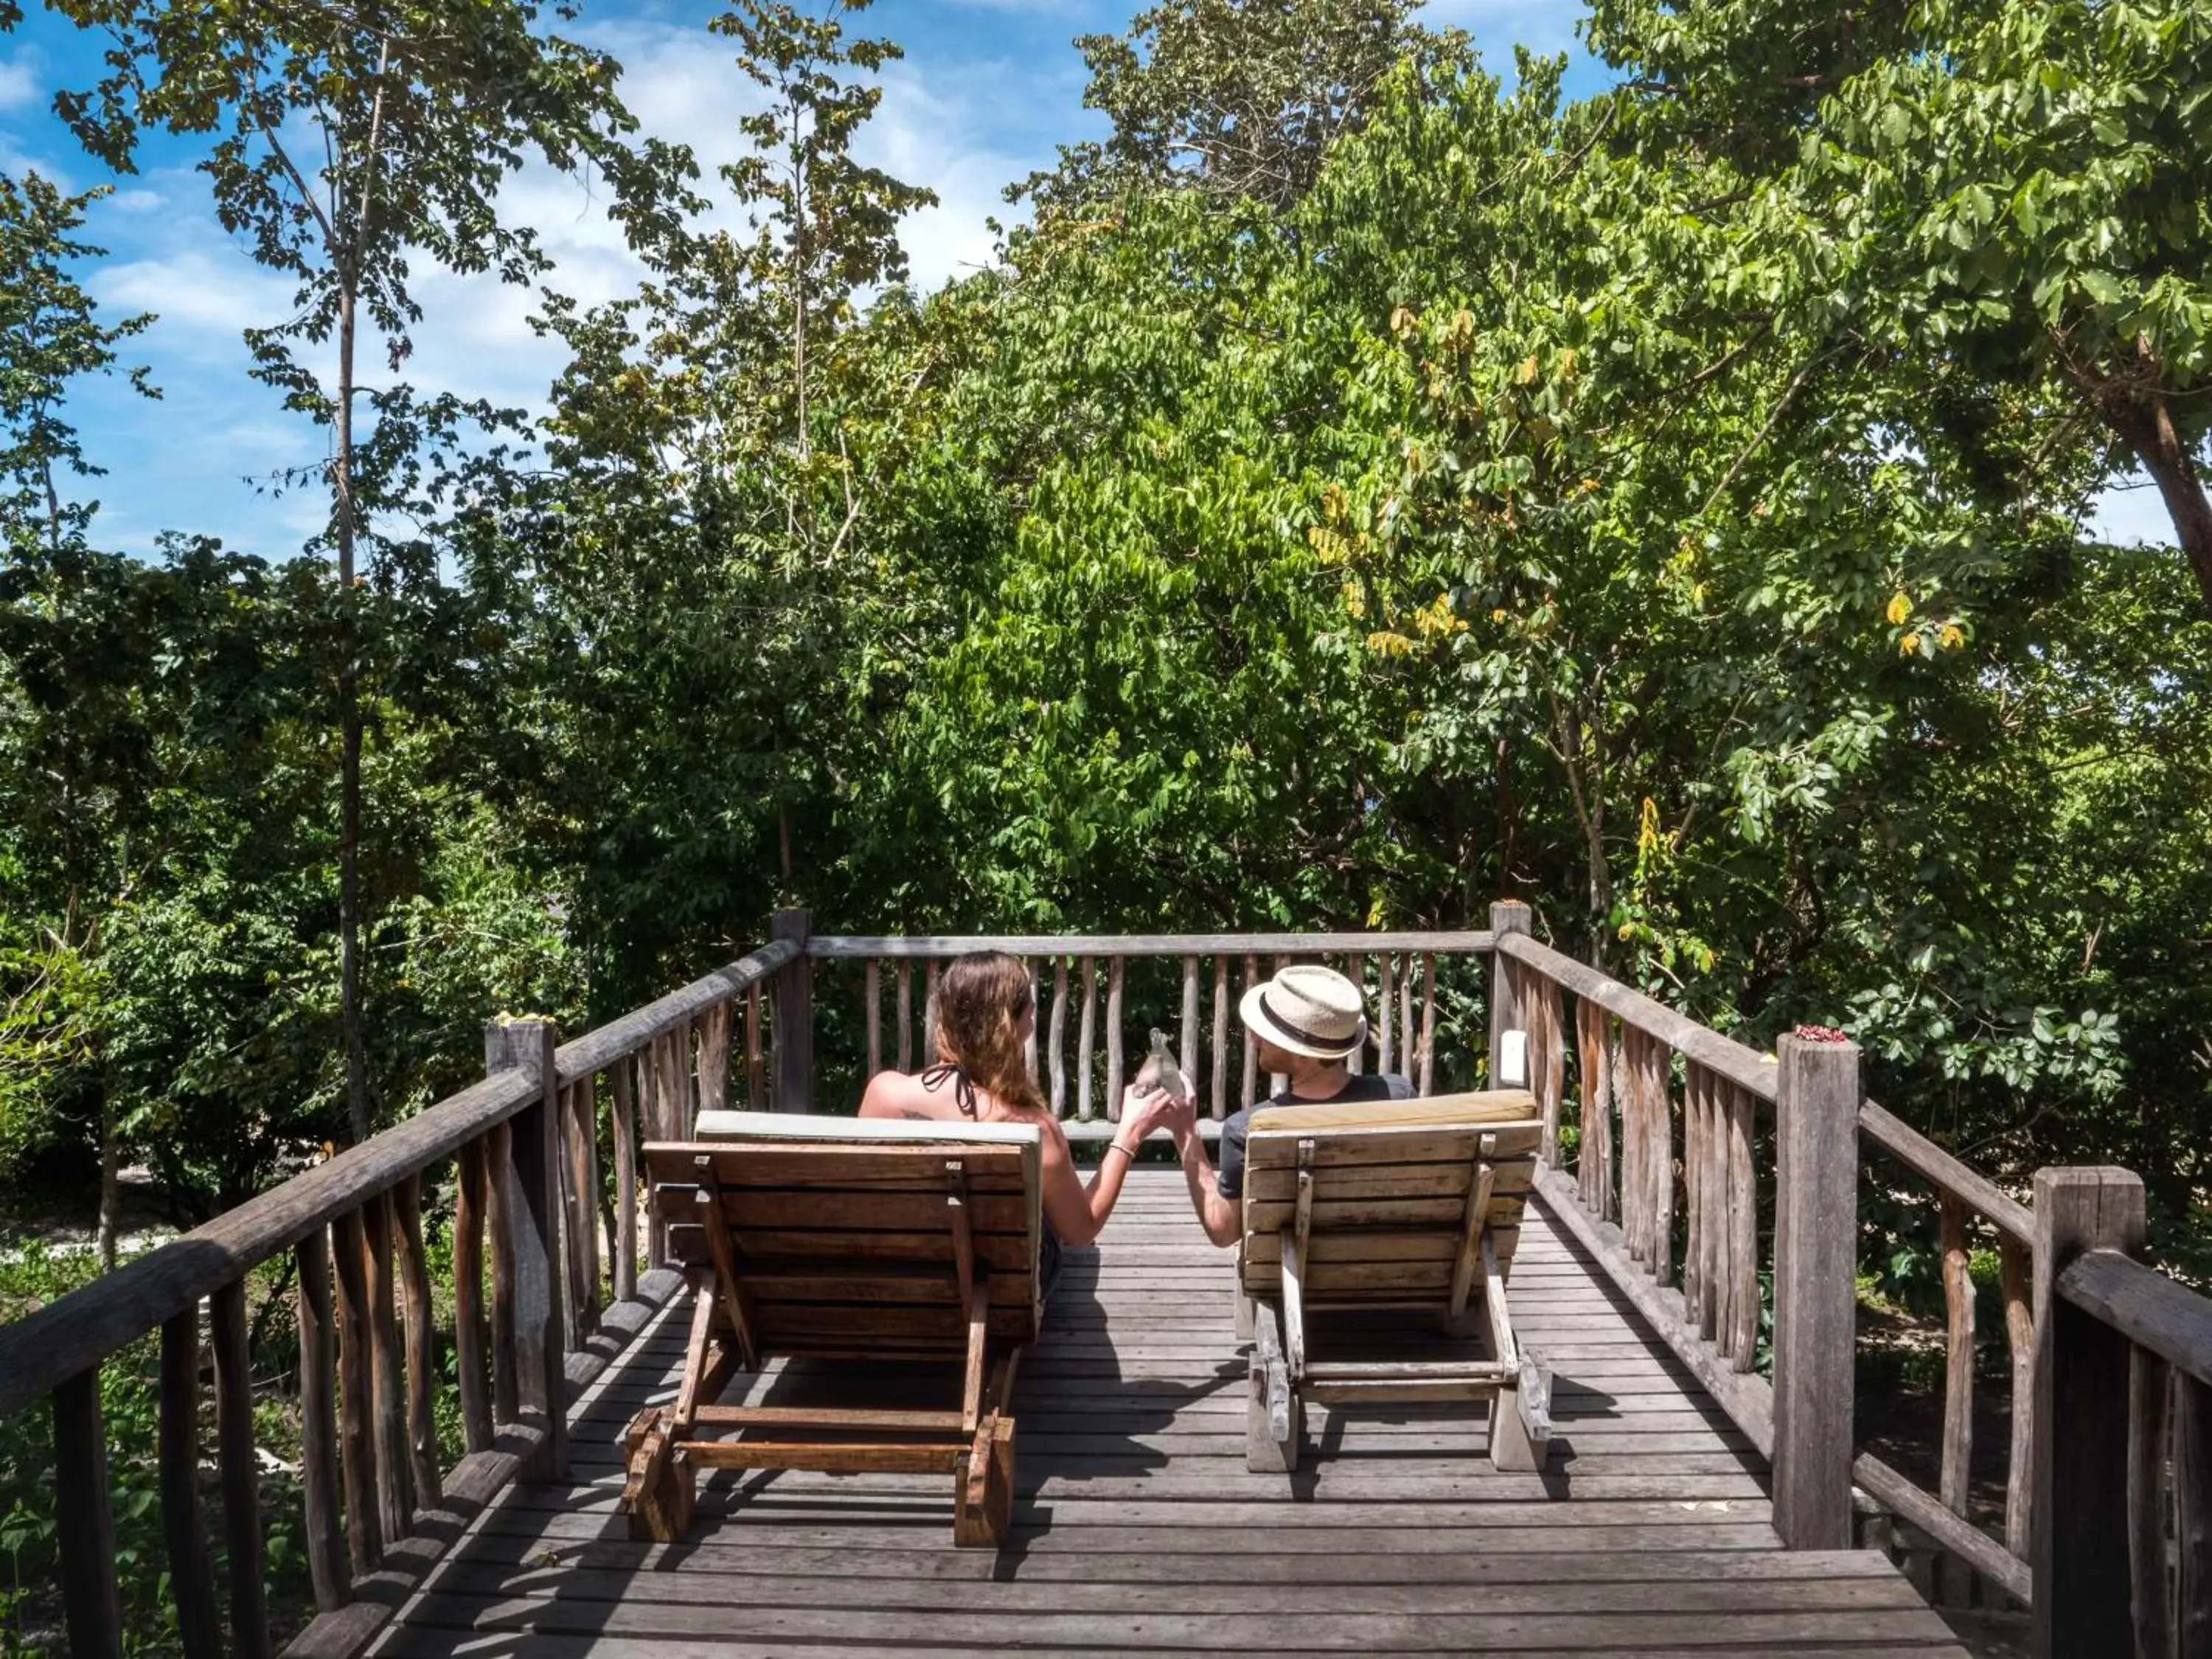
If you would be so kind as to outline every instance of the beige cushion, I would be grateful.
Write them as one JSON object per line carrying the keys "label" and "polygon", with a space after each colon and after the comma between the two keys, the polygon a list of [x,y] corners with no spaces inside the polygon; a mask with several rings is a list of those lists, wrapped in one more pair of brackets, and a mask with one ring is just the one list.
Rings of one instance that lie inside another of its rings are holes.
{"label": "beige cushion", "polygon": [[1328,1129],[1438,1127],[1494,1123],[1533,1119],[1538,1115],[1535,1100],[1528,1091],[1518,1089],[1478,1091],[1422,1098],[1339,1103],[1328,1102],[1256,1109],[1249,1123],[1252,1133]]}
{"label": "beige cushion", "polygon": [[1042,1129],[1030,1124],[899,1119],[872,1119],[787,1113],[708,1109],[697,1115],[694,1133],[697,1139],[786,1139],[820,1142],[945,1142],[1041,1146]]}

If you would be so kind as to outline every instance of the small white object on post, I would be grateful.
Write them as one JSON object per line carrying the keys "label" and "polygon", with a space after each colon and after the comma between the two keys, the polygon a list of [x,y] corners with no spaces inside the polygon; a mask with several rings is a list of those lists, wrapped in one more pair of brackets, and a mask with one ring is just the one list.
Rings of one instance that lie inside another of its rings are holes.
{"label": "small white object on post", "polygon": [[1527,1086],[1528,1080],[1528,1034],[1524,1029],[1504,1030],[1500,1035],[1498,1072],[1494,1084],[1500,1088]]}
{"label": "small white object on post", "polygon": [[[1526,1086],[1528,1073],[1528,1044],[1524,1019],[1520,1006],[1518,963],[1492,945],[1487,1077],[1489,1087]],[[1491,932],[1498,939],[1509,933],[1529,934],[1532,914],[1528,904],[1516,901],[1493,902],[1490,913]],[[1507,1060],[1510,1038],[1519,1039],[1510,1067]]]}

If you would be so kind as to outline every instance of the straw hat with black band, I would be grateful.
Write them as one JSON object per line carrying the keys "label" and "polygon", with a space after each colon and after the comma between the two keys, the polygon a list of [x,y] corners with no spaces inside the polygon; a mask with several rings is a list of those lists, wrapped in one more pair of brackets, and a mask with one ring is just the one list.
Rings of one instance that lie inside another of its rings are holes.
{"label": "straw hat with black band", "polygon": [[1325,1060],[1347,1060],[1360,1051],[1369,1030],[1360,991],[1347,977],[1325,966],[1294,965],[1282,969],[1270,980],[1247,991],[1240,1002],[1240,1018],[1254,1036],[1288,1052]]}

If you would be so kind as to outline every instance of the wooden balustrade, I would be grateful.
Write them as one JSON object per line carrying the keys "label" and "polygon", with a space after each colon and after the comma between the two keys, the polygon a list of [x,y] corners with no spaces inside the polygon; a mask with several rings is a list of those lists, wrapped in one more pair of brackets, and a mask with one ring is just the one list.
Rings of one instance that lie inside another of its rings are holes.
{"label": "wooden balustrade", "polygon": [[[1024,960],[1036,1012],[1024,1057],[1053,1112],[1079,1139],[1106,1137],[1119,1117],[1122,1088],[1149,1048],[1144,1036],[1153,1025],[1175,1028],[1177,1062],[1204,1107],[1200,1129],[1211,1135],[1232,1110],[1278,1091],[1284,1081],[1259,1073],[1256,1044],[1237,1018],[1235,997],[1264,977],[1261,956],[1247,945],[1275,945],[1274,966],[1291,960],[1330,962],[1362,985],[1372,1013],[1370,1040],[1378,1069],[1401,1071],[1423,1095],[1437,1089],[1439,1021],[1449,1039],[1437,964],[1487,951],[1487,933],[1340,935],[1179,935],[1142,937],[815,938],[806,941],[809,957],[832,963],[861,961],[860,1015],[866,1076],[884,1068],[893,1054],[902,1071],[933,1062],[936,975],[940,963],[975,950],[1000,950]],[[923,963],[927,1000],[919,1048],[913,1042],[911,988],[915,962]],[[881,1041],[887,979],[891,982],[893,1042]],[[1175,972],[1132,980],[1132,963],[1141,972],[1153,962]]]}
{"label": "wooden balustrade", "polygon": [[2212,1303],[2141,1262],[2146,1221],[2141,1179],[2123,1169],[2040,1170],[2033,1194],[2036,1337],[2031,1552],[2035,1591],[2032,1625],[2037,1656],[2130,1652],[2152,1659],[2186,1659],[2212,1650],[2212,1451],[2205,1435],[2212,1404]]}
{"label": "wooden balustrade", "polygon": [[[1539,1061],[1564,1027],[1557,1000],[1573,994],[1576,1073],[1571,1121],[1576,1132],[1573,1180],[1552,1169],[1538,1185],[1755,1443],[1775,1459],[1777,1523],[1791,1543],[1837,1542],[1849,1510],[1839,1498],[1854,1482],[2008,1593],[2027,1599],[2027,1433],[2033,1324],[2027,1279],[2032,1224],[2026,1208],[1857,1092],[1856,1057],[1831,1056],[1836,1075],[1785,1082],[1784,1066],[1533,940],[1525,928],[1494,920],[1500,975],[1510,982],[1498,1006],[1525,1031],[1540,1103],[1550,1097]],[[1835,1171],[1858,1168],[1860,1139],[1932,1183],[1945,1221],[1948,1389],[1937,1492],[1927,1492],[1870,1455],[1836,1461],[1850,1443],[1850,1268],[1856,1264],[1856,1187]],[[1972,1298],[1966,1258],[1977,1217],[1996,1231],[2003,1268],[2007,1340],[2014,1357],[2012,1470],[2004,1540],[1992,1538],[1966,1518],[1972,1441]],[[1762,1102],[1799,1133],[1775,1134],[1761,1204]],[[1771,1382],[1758,1374],[1759,1339],[1771,1310],[1775,1346]],[[1560,1145],[1547,1107],[1547,1160],[1558,1164]],[[1798,1110],[1783,1111],[1784,1088],[1799,1089]],[[1762,1270],[1771,1273],[1772,1303],[1763,1301]]]}
{"label": "wooden balustrade", "polygon": [[[1766,1057],[1539,943],[1523,906],[1495,906],[1487,933],[896,939],[813,937],[805,912],[781,912],[763,950],[563,1046],[544,1021],[507,1021],[487,1033],[485,1080],[0,1332],[0,1413],[50,1401],[64,1597],[72,1653],[120,1656],[122,1635],[99,1393],[101,1364],[126,1343],[159,1330],[161,1520],[184,1653],[268,1652],[246,1276],[284,1251],[295,1268],[304,1548],[319,1614],[288,1653],[358,1653],[465,1519],[511,1480],[561,1471],[567,1405],[676,1287],[664,1228],[638,1215],[639,1144],[690,1133],[698,1112],[734,1103],[805,1110],[813,1103],[815,964],[860,963],[866,1066],[915,1060],[914,963],[923,963],[921,1053],[933,1052],[938,967],[970,949],[1003,948],[1024,958],[1041,1010],[1025,1060],[1055,1111],[1089,1134],[1109,1133],[1129,1042],[1149,1024],[1176,1024],[1180,1063],[1216,1123],[1262,1091],[1255,1044],[1231,1041],[1236,994],[1285,960],[1337,962],[1368,991],[1376,1061],[1408,1072],[1423,1091],[1468,1080],[1465,956],[1490,953],[1486,1078],[1530,1088],[1545,1128],[1536,1193],[1773,1463],[1774,1523],[1791,1546],[1847,1542],[1853,1482],[2033,1608],[2039,1652],[2212,1652],[2212,1305],[2142,1266],[2141,1186],[2123,1171],[2045,1171],[2033,1212],[1860,1094],[1856,1048],[1788,1036]],[[1946,1314],[1945,1409],[1933,1492],[1850,1446],[1852,1287],[1862,1147],[1889,1158],[1935,1189]],[[2014,1409],[2002,1539],[1968,1517],[1976,1334],[1970,1258],[1978,1235],[1996,1243]],[[460,1460],[446,1468],[435,1439],[441,1370],[423,1211],[449,1183]],[[228,1580],[219,1595],[206,1537],[222,1527]],[[1771,1269],[1772,1379],[1759,1370]],[[198,1475],[211,1452],[220,1502],[208,1513]],[[212,1390],[214,1445],[203,1447],[202,1397]],[[889,963],[896,1036],[881,1035]]]}
{"label": "wooden balustrade", "polygon": [[[1536,1188],[1774,1465],[1774,1519],[1786,1542],[1806,1547],[1846,1542],[1852,1483],[1998,1588],[2031,1606],[2039,1654],[2212,1654],[2212,1304],[2134,1260],[2142,1242],[2140,1184],[2124,1170],[2044,1171],[2033,1211],[1859,1092],[1854,1050],[1784,1037],[1780,1065],[1542,945],[1498,912],[1493,1055],[1510,1030],[1524,1034],[1540,1103],[1550,1091],[1537,1060],[1562,1029],[1557,999],[1572,994],[1576,1089],[1559,1120],[1547,1111],[1547,1163],[1560,1162],[1559,1127],[1575,1128],[1573,1179],[1554,1167],[1540,1171]],[[1934,1492],[1850,1446],[1851,1273],[1855,1266],[1856,1180],[1863,1150],[1884,1155],[1934,1188],[1945,1314],[1944,1407]],[[1970,1517],[1977,1331],[1971,1260],[1978,1232],[1995,1243],[2013,1409],[2002,1536]],[[1772,1276],[1772,1381],[1757,1375],[1763,1264]],[[1771,1209],[1760,1203],[1761,1102],[1774,1109]]]}
{"label": "wooden balustrade", "polygon": [[[158,1417],[161,1519],[181,1650],[189,1656],[270,1654],[247,1303],[249,1273],[288,1252],[295,1273],[303,1546],[319,1616],[285,1650],[303,1656],[358,1653],[463,1522],[518,1473],[561,1474],[568,1405],[679,1282],[650,1251],[641,1276],[637,1261],[637,1135],[686,1133],[696,1112],[728,1100],[736,1000],[747,1000],[749,1075],[758,1041],[757,988],[783,969],[805,969],[801,932],[559,1048],[544,1021],[508,1021],[487,1033],[487,1079],[0,1331],[0,1414],[48,1397],[55,1425],[58,1537],[70,1652],[119,1656],[124,1644],[98,1383],[106,1358],[148,1332],[161,1332]],[[447,1468],[436,1440],[441,1369],[423,1202],[451,1170],[453,1346],[465,1455]],[[608,1100],[615,1192],[601,1182],[599,1100]],[[211,1524],[222,1528],[226,1583],[219,1597],[206,1539]],[[209,1514],[198,1478],[211,1451],[219,1502]],[[202,1402],[212,1394],[213,1446],[202,1445]],[[360,1580],[382,1574],[375,1596],[356,1597]],[[779,981],[780,1006],[805,1006]]]}

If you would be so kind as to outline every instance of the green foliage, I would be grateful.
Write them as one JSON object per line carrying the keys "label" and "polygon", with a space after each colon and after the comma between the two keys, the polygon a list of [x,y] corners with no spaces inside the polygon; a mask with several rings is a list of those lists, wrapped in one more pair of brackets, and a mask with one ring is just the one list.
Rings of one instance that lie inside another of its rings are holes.
{"label": "green foliage", "polygon": [[[1989,476],[2006,466],[2057,473],[2082,493],[2100,472],[2080,464],[2083,449],[2141,467],[2158,487],[2205,608],[2212,610],[2212,505],[2203,482],[2212,435],[2212,295],[2204,277],[2212,242],[2203,160],[2212,130],[2212,8],[2197,0],[2106,5],[2075,0],[1999,4],[1980,0],[1838,10],[1786,28],[1769,0],[1739,0],[1683,15],[1645,0],[1607,0],[1594,14],[1592,43],[1633,76],[1641,107],[1631,130],[1644,145],[1711,149],[1746,164],[1737,217],[1747,234],[1810,279],[1776,319],[1812,348],[1856,359],[1909,362],[1936,386],[1953,435],[1982,450]],[[2002,427],[2026,419],[2038,429],[2007,436]]]}
{"label": "green foliage", "polygon": [[[2212,621],[2167,553],[2085,541],[2083,501],[2129,465],[2151,469],[2187,548],[2207,433],[2203,0],[1829,9],[1605,0],[1590,38],[1634,78],[1595,100],[1565,100],[1559,63],[1521,58],[1509,92],[1462,40],[1373,0],[1163,6],[1083,45],[1113,137],[1067,152],[994,269],[915,295],[896,236],[926,194],[854,159],[893,45],[845,33],[852,13],[746,0],[716,24],[763,93],[748,156],[703,185],[688,154],[625,138],[610,64],[532,29],[526,6],[378,12],[80,4],[121,31],[115,77],[67,112],[118,164],[142,121],[216,136],[219,212],[303,288],[301,320],[260,337],[263,372],[318,422],[354,407],[294,356],[361,316],[397,372],[414,320],[404,255],[534,278],[536,246],[493,215],[495,187],[523,147],[607,167],[647,278],[599,307],[546,294],[539,323],[566,356],[535,445],[480,404],[379,393],[325,543],[275,567],[190,541],[146,563],[99,553],[60,411],[72,375],[108,370],[121,341],[70,283],[81,204],[28,180],[0,198],[0,312],[54,325],[0,331],[9,556],[0,634],[0,1174],[86,1183],[91,1153],[146,1158],[180,1219],[237,1201],[343,1131],[349,1046],[383,1115],[413,1110],[472,1074],[478,1023],[501,1008],[605,1018],[759,939],[775,905],[805,903],[825,932],[1463,926],[1501,892],[1528,896],[1553,940],[1753,1042],[1808,1018],[1850,1029],[1888,1107],[2015,1187],[2040,1163],[2124,1162],[2145,1172],[2166,1260],[2202,1274],[2211,1115]],[[1872,1172],[1863,1198],[1867,1287],[1910,1317],[1928,1293],[1933,1212],[1908,1176]],[[319,100],[338,137],[329,172],[304,185],[258,132]],[[1479,986],[1445,984],[1443,1078],[1471,1076]],[[819,1048],[834,1073],[857,1039],[825,991]],[[372,556],[360,584],[315,556],[359,531]],[[349,1043],[339,986],[357,916],[359,1041]],[[441,96],[472,75],[496,87],[476,117]],[[418,178],[427,230],[395,211]],[[44,1547],[19,1516],[0,1549]]]}
{"label": "green foliage", "polygon": [[1138,14],[1126,35],[1089,33],[1075,39],[1091,74],[1084,104],[1110,117],[1113,131],[1106,140],[1061,146],[1058,167],[1033,174],[1008,195],[1033,198],[1042,209],[1079,212],[1126,189],[1187,184],[1217,198],[1246,198],[1279,210],[1295,204],[1313,186],[1330,143],[1364,124],[1382,77],[1403,58],[1425,64],[1449,62],[1464,50],[1466,37],[1456,31],[1436,33],[1413,23],[1409,0],[1166,0]]}

